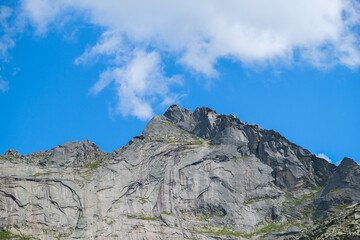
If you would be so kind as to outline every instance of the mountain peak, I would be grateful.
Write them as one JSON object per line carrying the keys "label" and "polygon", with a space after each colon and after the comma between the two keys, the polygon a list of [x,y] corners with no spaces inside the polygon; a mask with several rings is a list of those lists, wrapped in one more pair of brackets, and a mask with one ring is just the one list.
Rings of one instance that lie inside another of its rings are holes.
{"label": "mountain peak", "polygon": [[339,168],[347,167],[358,166],[358,165],[353,159],[346,157],[344,157],[339,166]]}
{"label": "mountain peak", "polygon": [[321,193],[321,198],[317,199],[316,203],[318,210],[314,215],[316,218],[329,215],[331,212],[334,205],[347,205],[356,202],[360,201],[360,187],[358,183],[360,182],[360,168],[358,164],[353,160],[345,157],[335,171],[329,178],[324,188]]}
{"label": "mountain peak", "polygon": [[26,157],[31,158],[37,159],[40,165],[51,165],[66,166],[70,165],[77,166],[82,166],[89,162],[90,162],[102,155],[103,153],[98,147],[95,143],[92,143],[87,139],[83,141],[75,141],[66,143],[58,146],[46,151],[42,151],[36,152],[26,156]]}
{"label": "mountain peak", "polygon": [[184,109],[174,104],[173,106],[172,104],[164,114],[164,116],[168,118],[171,122],[177,123],[181,121],[187,121],[191,118],[192,112],[188,109],[186,108]]}
{"label": "mountain peak", "polygon": [[240,125],[244,125],[244,123],[238,118],[233,113],[229,115],[218,114],[215,110],[207,107],[197,107],[193,113],[187,108],[182,108],[177,105],[171,105],[168,109],[163,116],[180,128],[184,130],[192,133],[200,137],[205,139],[209,139],[214,138],[217,134],[225,129],[231,127],[235,128],[239,128]]}
{"label": "mountain peak", "polygon": [[206,107],[197,107],[194,112],[194,114],[197,113],[202,114],[206,114],[213,113],[217,115],[217,112],[214,110],[210,108]]}
{"label": "mountain peak", "polygon": [[5,156],[12,157],[17,157],[21,156],[18,151],[17,151],[13,149],[10,149],[6,151]]}

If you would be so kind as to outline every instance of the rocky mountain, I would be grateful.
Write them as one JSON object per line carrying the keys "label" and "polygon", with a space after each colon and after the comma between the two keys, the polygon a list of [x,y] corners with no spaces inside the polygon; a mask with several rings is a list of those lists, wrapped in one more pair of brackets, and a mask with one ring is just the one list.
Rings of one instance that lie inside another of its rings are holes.
{"label": "rocky mountain", "polygon": [[155,116],[148,124],[141,135],[135,137],[125,146],[111,153],[102,152],[95,144],[88,141],[67,143],[46,151],[37,152],[24,156],[13,150],[8,151],[0,157],[0,238],[63,239],[284,239],[293,236],[320,219],[327,218],[359,201],[359,167],[353,160],[345,158],[338,167],[292,143],[276,131],[263,129],[257,125],[244,123],[233,114],[223,115],[205,107],[198,108],[193,112],[173,104],[162,116]]}

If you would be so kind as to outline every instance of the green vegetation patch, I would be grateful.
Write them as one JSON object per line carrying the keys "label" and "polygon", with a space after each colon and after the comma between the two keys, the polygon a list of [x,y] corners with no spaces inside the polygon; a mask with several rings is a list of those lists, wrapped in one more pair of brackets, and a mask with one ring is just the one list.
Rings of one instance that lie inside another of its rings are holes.
{"label": "green vegetation patch", "polygon": [[202,145],[203,143],[204,142],[198,139],[197,139],[195,140],[194,140],[188,143],[190,145]]}
{"label": "green vegetation patch", "polygon": [[256,156],[253,154],[249,154],[251,155],[245,155],[238,157],[235,158],[236,161],[238,161],[251,158]]}
{"label": "green vegetation patch", "polygon": [[212,219],[216,219],[223,218],[226,216],[211,214],[212,215],[204,216],[199,216],[192,220],[199,221],[206,221]]}
{"label": "green vegetation patch", "polygon": [[277,225],[273,223],[271,223],[266,226],[255,232],[255,236],[256,235],[265,233],[278,232],[284,231],[286,226],[287,226],[287,222],[286,224]]}
{"label": "green vegetation patch", "polygon": [[350,205],[348,204],[340,204],[338,205],[337,205],[333,207],[335,211],[339,212],[346,208],[346,207]]}
{"label": "green vegetation patch", "polygon": [[31,238],[21,236],[19,235],[13,234],[9,232],[5,231],[0,231],[0,239],[18,239],[27,240]]}
{"label": "green vegetation patch", "polygon": [[194,220],[199,221],[205,221],[211,219],[215,218],[213,217],[215,216],[201,216],[203,217],[199,217]]}
{"label": "green vegetation patch", "polygon": [[206,234],[228,236],[233,236],[244,237],[244,234],[233,230],[228,228],[219,229],[215,229],[205,228],[202,230],[192,230],[195,232],[199,234]]}
{"label": "green vegetation patch", "polygon": [[318,192],[322,190],[324,188],[319,186],[313,186],[315,187],[311,187],[310,190],[317,191]]}
{"label": "green vegetation patch", "polygon": [[302,218],[303,220],[311,218],[311,214],[312,216],[315,211],[315,206],[313,204],[309,204],[311,205],[307,208],[303,210],[302,211],[303,216]]}
{"label": "green vegetation patch", "polygon": [[240,237],[251,238],[258,235],[267,234],[277,232],[282,232],[286,230],[289,226],[296,226],[300,228],[303,228],[307,225],[301,224],[303,223],[292,221],[288,221],[290,222],[285,222],[280,224],[272,223],[269,224],[254,232],[250,233],[246,233],[238,232],[229,228],[217,229],[212,229],[204,226],[202,230],[193,230],[195,233],[200,234],[206,234],[222,236],[231,236]]}
{"label": "green vegetation patch", "polygon": [[44,176],[48,176],[52,174],[50,173],[36,173],[32,176],[35,177]]}
{"label": "green vegetation patch", "polygon": [[[170,135],[172,136],[166,135],[155,135],[145,140],[149,142],[155,141],[158,142],[162,142],[170,144],[176,143],[174,144],[191,145],[195,145],[200,146],[204,144],[205,140],[195,135],[185,131],[177,127],[180,132],[178,135]],[[172,123],[168,123],[172,125],[174,124]]]}
{"label": "green vegetation patch", "polygon": [[331,193],[335,193],[339,195],[341,195],[341,191],[337,188],[334,189],[329,192]]}
{"label": "green vegetation patch", "polygon": [[250,238],[257,235],[262,234],[266,234],[276,232],[280,232],[285,231],[289,224],[289,222],[287,222],[279,225],[272,223],[269,224],[260,229],[259,230],[249,234],[244,234],[244,237],[250,237]]}
{"label": "green vegetation patch", "polygon": [[160,218],[156,216],[152,217],[148,216],[132,216],[128,215],[127,218],[130,219],[146,220],[149,221],[160,221]]}
{"label": "green vegetation patch", "polygon": [[85,168],[88,168],[94,170],[98,168],[101,164],[102,163],[98,160],[99,161],[91,162],[90,162],[84,165]]}
{"label": "green vegetation patch", "polygon": [[292,193],[285,191],[284,193],[287,198],[294,198],[294,195]]}
{"label": "green vegetation patch", "polygon": [[0,231],[0,239],[13,239],[19,237],[18,235],[15,235],[9,232],[4,231]]}
{"label": "green vegetation patch", "polygon": [[305,194],[301,197],[303,198],[297,199],[296,199],[294,203],[295,203],[296,206],[298,206],[305,203],[306,202],[308,202],[314,200],[315,198],[314,194]]}
{"label": "green vegetation patch", "polygon": [[254,199],[247,201],[242,204],[247,205],[248,205],[258,202],[272,199],[270,197],[266,197],[264,198]]}
{"label": "green vegetation patch", "polygon": [[279,224],[271,223],[256,231],[251,233],[246,233],[238,232],[229,228],[217,229],[213,229],[206,227],[205,227],[201,230],[192,230],[198,234],[206,234],[222,236],[231,236],[240,237],[251,238],[255,236],[263,234],[267,234],[277,232],[282,232],[286,230],[291,224],[300,228],[304,228],[305,225],[301,224],[303,223],[293,222],[284,222],[286,223]]}
{"label": "green vegetation patch", "polygon": [[86,163],[83,167],[83,169],[79,168],[76,170],[78,175],[88,183],[93,181],[94,180],[89,177],[95,172],[95,170],[98,168],[102,165],[102,162],[100,160],[96,160],[98,161]]}
{"label": "green vegetation patch", "polygon": [[313,201],[315,199],[315,195],[321,190],[318,190],[307,194],[303,194],[300,198],[293,197],[295,196],[293,194],[288,192],[284,192],[286,197],[291,200],[289,200],[284,202],[286,204],[297,206],[301,205],[305,203]]}
{"label": "green vegetation patch", "polygon": [[240,159],[246,159],[254,157],[254,154],[249,154],[251,155],[245,155],[240,157]]}
{"label": "green vegetation patch", "polygon": [[169,216],[173,216],[175,214],[171,212],[168,212],[164,211],[166,212],[161,213]]}

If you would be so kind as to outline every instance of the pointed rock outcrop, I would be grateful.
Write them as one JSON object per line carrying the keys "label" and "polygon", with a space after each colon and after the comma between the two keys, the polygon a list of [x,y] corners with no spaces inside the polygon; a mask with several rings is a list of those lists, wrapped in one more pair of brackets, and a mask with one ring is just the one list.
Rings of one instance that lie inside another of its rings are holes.
{"label": "pointed rock outcrop", "polygon": [[18,151],[17,151],[13,149],[10,149],[6,151],[5,156],[8,157],[19,157],[21,156]]}
{"label": "pointed rock outcrop", "polygon": [[360,201],[360,166],[353,160],[349,158],[344,158],[341,163],[336,169],[334,173],[330,176],[325,185],[323,189],[319,198],[315,202],[317,211],[315,213],[315,218],[326,217],[338,211],[347,206]]}

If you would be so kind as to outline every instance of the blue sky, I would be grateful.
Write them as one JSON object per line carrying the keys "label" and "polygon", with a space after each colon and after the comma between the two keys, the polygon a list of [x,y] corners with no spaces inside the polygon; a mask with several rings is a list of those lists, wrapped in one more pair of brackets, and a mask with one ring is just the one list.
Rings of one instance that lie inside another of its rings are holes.
{"label": "blue sky", "polygon": [[359,141],[360,127],[360,81],[359,77],[360,53],[359,29],[360,7],[358,1],[346,0],[295,0],[290,3],[281,0],[241,1],[230,0],[218,1],[151,1],[110,1],[80,0],[76,2],[67,0],[25,0],[16,2],[4,0],[0,4],[0,154],[9,149],[16,149],[22,154],[48,149],[66,142],[89,139],[105,151],[112,151],[122,146],[134,136],[140,134],[147,122],[153,115],[162,114],[173,102],[193,110],[198,106],[207,106],[225,114],[234,113],[245,122],[255,123],[267,129],[275,129],[291,141],[308,149],[315,154],[325,154],[334,164],[346,156],[360,161]]}

